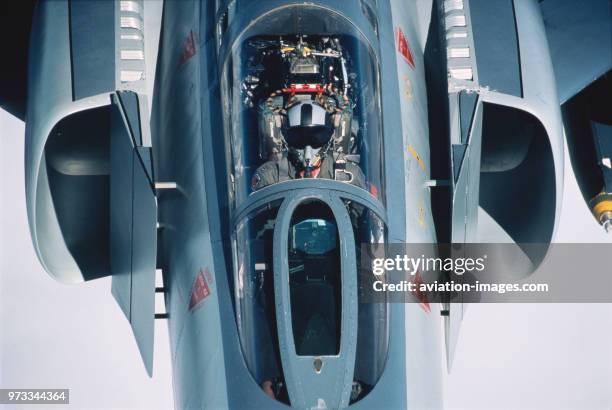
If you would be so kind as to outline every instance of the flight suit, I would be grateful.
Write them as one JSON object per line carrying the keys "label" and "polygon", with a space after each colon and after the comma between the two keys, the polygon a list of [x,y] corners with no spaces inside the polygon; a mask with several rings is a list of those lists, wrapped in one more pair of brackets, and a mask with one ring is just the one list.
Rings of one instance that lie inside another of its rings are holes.
{"label": "flight suit", "polygon": [[[292,162],[285,157],[277,161],[268,161],[260,166],[253,175],[251,182],[251,186],[254,191],[279,182],[294,179],[301,179],[302,172],[298,172]],[[348,182],[363,189],[367,189],[364,175],[360,167],[355,163],[347,160],[342,168],[339,162],[335,162],[332,154],[324,156],[316,178],[335,179],[344,182]]]}

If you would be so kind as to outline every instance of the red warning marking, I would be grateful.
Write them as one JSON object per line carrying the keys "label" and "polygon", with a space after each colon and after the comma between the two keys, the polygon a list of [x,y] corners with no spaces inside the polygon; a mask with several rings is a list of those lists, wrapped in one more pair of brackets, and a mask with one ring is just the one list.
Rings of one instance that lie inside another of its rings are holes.
{"label": "red warning marking", "polygon": [[196,276],[192,289],[190,298],[189,307],[189,311],[191,311],[199,305],[204,299],[210,295],[210,291],[205,275],[204,271],[200,270]]}
{"label": "red warning marking", "polygon": [[398,51],[405,59],[408,64],[414,69],[415,65],[414,59],[408,42],[401,28],[397,26],[396,31],[396,35],[397,47]]}
{"label": "red warning marking", "polygon": [[414,281],[416,288],[415,294],[417,299],[420,301],[419,305],[426,313],[430,313],[431,311],[430,305],[429,303],[426,295],[420,291],[420,286],[423,282],[421,277],[420,272],[417,271]]}
{"label": "red warning marking", "polygon": [[378,198],[379,191],[376,185],[372,183],[370,183],[369,186],[371,195],[375,197],[376,198]]}
{"label": "red warning marking", "polygon": [[183,64],[192,57],[196,54],[196,44],[194,36],[192,29],[188,35],[183,48],[183,51],[180,58],[179,65]]}

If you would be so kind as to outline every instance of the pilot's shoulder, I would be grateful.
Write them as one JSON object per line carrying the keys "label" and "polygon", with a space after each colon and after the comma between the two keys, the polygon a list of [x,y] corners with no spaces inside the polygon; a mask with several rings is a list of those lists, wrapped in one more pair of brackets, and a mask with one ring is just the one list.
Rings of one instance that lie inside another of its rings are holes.
{"label": "pilot's shoulder", "polygon": [[364,174],[360,166],[356,163],[351,161],[346,161],[346,171],[352,175],[351,184],[357,186],[361,188],[366,189],[366,179]]}
{"label": "pilot's shoulder", "polygon": [[251,182],[251,185],[254,190],[260,189],[266,186],[274,183],[278,181],[278,167],[276,162],[272,161],[268,161],[263,164],[259,166],[253,175]]}
{"label": "pilot's shoulder", "polygon": [[352,161],[346,161],[346,168],[348,172],[363,174],[361,167],[356,163]]}
{"label": "pilot's shoulder", "polygon": [[257,168],[256,173],[276,172],[278,168],[277,163],[278,162],[272,161],[267,161],[261,165]]}

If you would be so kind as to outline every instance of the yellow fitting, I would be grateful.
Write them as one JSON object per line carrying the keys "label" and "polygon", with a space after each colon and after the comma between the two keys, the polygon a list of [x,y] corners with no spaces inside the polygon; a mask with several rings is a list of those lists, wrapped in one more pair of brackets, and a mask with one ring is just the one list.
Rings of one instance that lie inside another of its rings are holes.
{"label": "yellow fitting", "polygon": [[608,199],[597,203],[593,206],[592,211],[594,215],[597,219],[599,221],[601,216],[606,212],[612,212],[612,200]]}
{"label": "yellow fitting", "polygon": [[602,215],[612,213],[612,193],[601,192],[590,200],[589,203],[593,214],[597,221],[601,223]]}

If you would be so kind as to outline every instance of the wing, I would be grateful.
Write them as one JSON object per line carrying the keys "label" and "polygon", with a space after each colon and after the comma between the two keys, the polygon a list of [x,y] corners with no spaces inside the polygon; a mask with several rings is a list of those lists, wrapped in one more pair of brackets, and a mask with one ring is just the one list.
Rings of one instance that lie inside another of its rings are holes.
{"label": "wing", "polygon": [[557,92],[561,103],[565,103],[569,99],[612,68],[612,3],[608,0],[590,0],[583,2],[578,2],[571,0],[543,0],[540,5],[542,13],[557,85]]}

